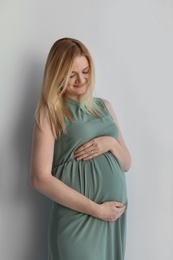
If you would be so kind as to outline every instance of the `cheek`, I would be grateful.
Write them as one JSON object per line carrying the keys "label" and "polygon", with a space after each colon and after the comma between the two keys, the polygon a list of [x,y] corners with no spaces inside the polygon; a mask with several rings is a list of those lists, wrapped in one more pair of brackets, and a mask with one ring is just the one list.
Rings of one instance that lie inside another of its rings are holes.
{"label": "cheek", "polygon": [[75,81],[74,79],[70,79],[68,82],[67,87],[73,85]]}
{"label": "cheek", "polygon": [[88,82],[90,77],[88,76],[90,75],[85,75],[85,77],[84,77],[87,82]]}

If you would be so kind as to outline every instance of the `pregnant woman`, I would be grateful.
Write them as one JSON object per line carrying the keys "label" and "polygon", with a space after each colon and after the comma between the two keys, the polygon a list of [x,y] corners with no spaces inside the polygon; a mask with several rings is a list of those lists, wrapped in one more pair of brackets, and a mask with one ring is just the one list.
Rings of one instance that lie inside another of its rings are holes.
{"label": "pregnant woman", "polygon": [[31,162],[31,182],[33,187],[51,199],[52,203],[48,233],[48,244],[49,260],[123,260],[125,249],[126,223],[127,196],[126,189],[125,173],[130,168],[131,158],[122,136],[119,125],[111,105],[108,101],[93,97],[94,69],[91,56],[84,44],[73,38],[63,38],[54,43],[49,53],[44,72],[43,85],[36,113],[36,118],[33,131],[33,138]]}

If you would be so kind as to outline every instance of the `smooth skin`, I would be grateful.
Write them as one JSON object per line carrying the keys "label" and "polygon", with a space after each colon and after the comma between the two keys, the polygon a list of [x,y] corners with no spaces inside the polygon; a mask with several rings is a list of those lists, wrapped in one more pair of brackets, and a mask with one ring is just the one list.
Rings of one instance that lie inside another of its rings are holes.
{"label": "smooth skin", "polygon": [[78,56],[80,57],[76,57],[73,64],[72,71],[68,84],[66,91],[66,97],[68,97],[77,101],[78,101],[80,97],[87,89],[87,85],[89,78],[89,69],[90,71],[88,60],[83,56]]}
{"label": "smooth skin", "polygon": [[[33,132],[31,162],[31,183],[34,188],[52,200],[64,206],[77,211],[100,219],[104,221],[115,221],[124,213],[125,207],[124,203],[113,201],[108,201],[101,204],[97,204],[65,184],[60,180],[51,174],[55,139],[51,130],[47,114],[45,112],[42,125],[42,131],[35,122]],[[76,150],[74,155],[77,160],[88,160],[108,151],[110,151],[118,160],[123,170],[126,171],[129,169],[131,160],[130,155],[120,132],[119,136],[117,140],[109,136],[104,136],[96,138],[88,142]],[[87,59],[83,56],[79,56],[74,61],[73,70],[66,93],[67,97],[75,100],[79,100],[81,94],[85,92],[87,88],[87,84],[89,77],[89,65]],[[108,101],[104,101],[116,124],[118,125],[113,109]]]}

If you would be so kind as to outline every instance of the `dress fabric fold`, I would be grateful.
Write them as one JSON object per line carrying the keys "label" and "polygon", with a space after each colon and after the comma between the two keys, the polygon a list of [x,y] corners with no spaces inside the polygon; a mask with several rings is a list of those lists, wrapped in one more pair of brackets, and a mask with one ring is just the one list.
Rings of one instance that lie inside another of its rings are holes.
{"label": "dress fabric fold", "polygon": [[[102,203],[106,201],[118,201],[127,204],[127,193],[125,175],[117,160],[111,152],[107,152],[90,160],[86,161],[81,160],[77,161],[74,157],[74,151],[83,144],[94,138],[101,136],[111,136],[118,139],[118,129],[101,98],[93,98],[95,107],[101,118],[93,116],[91,113],[87,112],[80,107],[80,103],[72,99],[66,98],[66,104],[73,117],[73,121],[66,119],[66,126],[67,132],[55,141],[52,174],[70,187],[97,203]],[[126,233],[126,212],[117,220],[113,222],[107,222],[79,212],[72,210],[53,201],[50,216],[48,234],[48,260],[124,260]]]}

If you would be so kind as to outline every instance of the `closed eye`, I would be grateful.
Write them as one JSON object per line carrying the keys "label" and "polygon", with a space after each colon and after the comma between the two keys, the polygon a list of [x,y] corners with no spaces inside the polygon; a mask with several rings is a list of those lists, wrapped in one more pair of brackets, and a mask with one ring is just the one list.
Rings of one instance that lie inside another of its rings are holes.
{"label": "closed eye", "polygon": [[88,71],[83,72],[83,74],[88,74],[89,73],[89,69]]}
{"label": "closed eye", "polygon": [[88,68],[84,70],[83,73],[84,74],[88,74],[90,70],[89,68]]}
{"label": "closed eye", "polygon": [[[89,67],[85,68],[82,72],[84,74],[88,74],[90,70],[90,68]],[[73,78],[76,74],[76,72],[74,71],[72,71],[72,75],[71,73],[70,78]]]}
{"label": "closed eye", "polygon": [[71,75],[70,78],[73,78],[75,75],[75,73]]}

